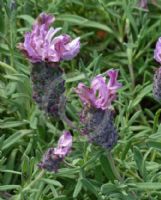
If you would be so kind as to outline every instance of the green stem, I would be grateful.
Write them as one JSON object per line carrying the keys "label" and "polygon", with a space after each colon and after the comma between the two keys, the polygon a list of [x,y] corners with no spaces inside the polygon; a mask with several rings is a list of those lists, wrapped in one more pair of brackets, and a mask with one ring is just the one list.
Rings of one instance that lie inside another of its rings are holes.
{"label": "green stem", "polygon": [[110,163],[111,167],[111,168],[115,177],[121,182],[123,181],[122,178],[119,173],[118,170],[115,165],[114,160],[112,156],[111,152],[108,152],[107,157]]}

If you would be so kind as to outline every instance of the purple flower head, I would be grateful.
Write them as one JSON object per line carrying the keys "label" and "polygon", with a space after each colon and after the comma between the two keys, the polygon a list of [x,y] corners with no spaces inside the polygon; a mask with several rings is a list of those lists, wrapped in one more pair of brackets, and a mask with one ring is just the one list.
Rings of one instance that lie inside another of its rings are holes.
{"label": "purple flower head", "polygon": [[157,62],[161,63],[161,37],[160,37],[157,42],[156,45],[154,52],[154,58]]}
{"label": "purple flower head", "polygon": [[36,20],[32,28],[32,31],[25,34],[25,37],[24,42],[19,44],[18,47],[32,63],[43,62],[41,61],[48,62],[59,62],[63,60],[70,60],[74,58],[79,52],[80,48],[80,39],[78,38],[72,40],[70,36],[65,34],[66,35],[60,35],[56,37],[55,34],[61,30],[61,28],[57,28],[55,29],[49,26],[54,22],[55,18],[54,17],[45,13],[41,13]]}
{"label": "purple flower head", "polygon": [[65,85],[64,87],[65,82],[63,78],[63,71],[59,66],[58,64],[54,63],[48,63],[42,62],[40,63],[34,63],[31,71],[32,89],[32,95],[35,102],[36,102],[40,109],[44,111],[47,115],[52,117],[57,120],[61,118],[60,115],[61,110],[65,110],[65,105],[62,101],[65,97],[64,98]]}
{"label": "purple flower head", "polygon": [[61,162],[62,162],[65,157],[66,156],[70,153],[72,146],[72,136],[69,131],[64,131],[63,135],[60,138],[58,142],[58,146],[55,148],[49,148],[43,157],[43,159],[38,165],[40,168],[45,169],[49,171],[57,171]]}
{"label": "purple flower head", "polygon": [[153,90],[153,95],[156,100],[161,101],[161,66],[160,68],[156,70],[154,75]]}
{"label": "purple flower head", "polygon": [[116,99],[116,95],[117,91],[121,86],[121,84],[117,82],[118,72],[119,71],[115,70],[112,69],[107,71],[107,75],[109,76],[109,80],[107,84],[106,82],[106,78],[101,75],[97,75],[92,81],[91,83],[91,87],[89,88],[82,83],[79,83],[78,86],[75,91],[79,96],[82,102],[86,105],[88,105],[95,108],[105,110],[111,106],[112,101]]}

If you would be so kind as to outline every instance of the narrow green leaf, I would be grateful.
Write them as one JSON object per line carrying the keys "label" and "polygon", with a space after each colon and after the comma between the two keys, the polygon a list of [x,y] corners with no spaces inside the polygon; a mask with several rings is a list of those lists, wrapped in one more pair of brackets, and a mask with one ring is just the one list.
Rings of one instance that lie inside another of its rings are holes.
{"label": "narrow green leaf", "polygon": [[84,178],[82,180],[81,178],[82,185],[84,188],[92,193],[97,197],[98,197],[98,192],[95,186],[88,180]]}
{"label": "narrow green leaf", "polygon": [[155,190],[153,191],[157,190],[160,190],[161,188],[161,183],[157,182],[143,182],[145,183],[140,183],[128,184],[129,187],[136,188],[138,190],[146,191]]}
{"label": "narrow green leaf", "polygon": [[100,158],[101,165],[103,169],[103,171],[106,177],[113,182],[115,179],[115,175],[113,173],[110,162],[109,161],[106,156],[102,155]]}
{"label": "narrow green leaf", "polygon": [[73,198],[76,198],[79,194],[82,188],[82,184],[81,179],[79,179],[75,187],[73,194]]}
{"label": "narrow green leaf", "polygon": [[134,149],[134,158],[138,169],[141,175],[145,180],[146,177],[146,172],[145,163],[142,161],[144,160],[142,155],[138,147],[135,146]]}
{"label": "narrow green leaf", "polygon": [[152,147],[160,151],[161,151],[161,142],[151,141],[147,142],[148,146],[151,147]]}
{"label": "narrow green leaf", "polygon": [[6,170],[8,169],[4,170],[6,169],[2,170],[4,169],[0,170],[2,172],[7,173],[11,173],[15,174],[22,175],[22,173],[17,171],[11,170]]}
{"label": "narrow green leaf", "polygon": [[142,89],[134,100],[133,99],[132,107],[136,107],[140,102],[143,98],[145,96],[149,94],[152,90],[152,84],[151,84],[147,86]]}
{"label": "narrow green leaf", "polygon": [[71,23],[85,27],[91,27],[99,29],[106,31],[110,33],[113,33],[112,29],[110,28],[106,25],[102,24],[98,22],[94,22],[82,17],[76,15],[72,15],[64,14],[63,15],[59,15],[57,18],[57,20],[69,22]]}
{"label": "narrow green leaf", "polygon": [[8,121],[4,122],[6,121],[1,121],[0,123],[0,127],[1,129],[12,128],[22,126],[28,123],[27,121],[10,121],[6,122]]}
{"label": "narrow green leaf", "polygon": [[118,191],[118,188],[115,184],[109,183],[102,185],[101,190],[102,194],[108,195],[116,191]]}
{"label": "narrow green leaf", "polygon": [[2,150],[4,150],[8,148],[12,145],[18,142],[19,142],[20,139],[27,135],[31,134],[32,132],[32,130],[21,130],[13,134],[5,140],[2,146]]}
{"label": "narrow green leaf", "polygon": [[30,25],[34,25],[33,24],[35,20],[34,18],[33,18],[29,15],[20,15],[16,18],[19,18],[24,20],[30,24]]}
{"label": "narrow green leaf", "polygon": [[45,178],[42,178],[41,180],[46,183],[56,186],[60,187],[64,187],[63,186],[59,181]]}
{"label": "narrow green leaf", "polygon": [[4,186],[0,186],[0,191],[3,191],[16,189],[20,189],[22,187],[19,185],[2,185]]}
{"label": "narrow green leaf", "polygon": [[58,197],[53,198],[55,199],[53,200],[68,200],[69,198],[64,195],[62,195]]}

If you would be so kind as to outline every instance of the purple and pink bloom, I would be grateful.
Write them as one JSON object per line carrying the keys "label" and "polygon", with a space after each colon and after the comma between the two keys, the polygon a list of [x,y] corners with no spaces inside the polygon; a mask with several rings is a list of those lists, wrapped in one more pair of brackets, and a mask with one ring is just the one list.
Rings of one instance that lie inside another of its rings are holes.
{"label": "purple and pink bloom", "polygon": [[55,171],[55,173],[58,169],[60,164],[67,155],[71,152],[72,144],[72,136],[70,132],[68,131],[64,131],[63,135],[59,138],[58,144],[56,148],[49,148],[45,154],[42,160],[38,165],[41,169],[45,169],[49,171]]}
{"label": "purple and pink bloom", "polygon": [[118,73],[118,71],[116,70],[110,69],[112,70],[109,70],[105,73],[109,76],[109,80],[107,84],[106,82],[106,78],[101,75],[97,75],[91,82],[91,86],[89,87],[85,86],[83,83],[79,83],[78,86],[75,91],[79,96],[84,105],[88,105],[95,108],[105,110],[111,107],[111,103],[116,99],[117,90],[123,86],[117,81]]}
{"label": "purple and pink bloom", "polygon": [[35,21],[32,27],[31,32],[26,32],[23,43],[19,43],[18,47],[22,52],[29,60],[32,64],[31,72],[31,76],[33,92],[33,98],[38,105],[40,109],[42,109],[47,114],[52,117],[56,119],[60,119],[60,114],[59,110],[63,107],[61,99],[62,99],[65,89],[64,84],[65,82],[63,78],[63,71],[59,65],[61,61],[66,60],[70,60],[74,58],[78,54],[80,50],[80,38],[78,37],[72,40],[70,36],[66,34],[62,34],[56,35],[62,28],[56,28],[50,27],[55,20],[54,16],[45,13],[41,13]]}
{"label": "purple and pink bloom", "polygon": [[62,29],[60,28],[54,28],[49,26],[55,21],[54,17],[45,13],[41,13],[36,20],[32,28],[32,31],[25,34],[25,38],[23,43],[19,43],[18,47],[32,63],[43,62],[41,61],[48,62],[59,62],[63,60],[70,60],[72,59],[79,53],[80,49],[80,39],[79,37],[73,40],[72,40],[70,36],[66,34],[62,34],[57,36],[55,35]]}
{"label": "purple and pink bloom", "polygon": [[113,118],[112,102],[117,98],[117,90],[123,86],[117,81],[118,75],[118,71],[116,70],[111,69],[106,72],[106,74],[109,78],[108,82],[107,83],[107,78],[102,76],[101,74],[96,76],[91,82],[91,86],[89,87],[85,86],[83,83],[79,83],[77,89],[76,87],[76,92],[80,98],[84,106],[81,112],[80,118],[81,126],[81,131],[82,135],[86,135],[88,137],[89,141],[98,145],[106,149],[110,149],[116,144],[118,136],[117,131],[114,125]]}

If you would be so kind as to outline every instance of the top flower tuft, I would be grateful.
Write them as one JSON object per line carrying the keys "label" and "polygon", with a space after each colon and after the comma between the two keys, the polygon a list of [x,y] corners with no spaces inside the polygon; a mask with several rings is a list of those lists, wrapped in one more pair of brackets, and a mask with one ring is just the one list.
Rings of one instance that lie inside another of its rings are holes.
{"label": "top flower tuft", "polygon": [[109,80],[107,84],[106,82],[106,78],[101,75],[97,75],[92,81],[91,83],[91,87],[89,88],[82,83],[79,83],[77,89],[76,87],[76,92],[79,96],[82,102],[86,105],[88,105],[98,109],[107,110],[105,109],[110,108],[112,101],[116,99],[116,94],[118,89],[122,86],[117,80],[118,75],[118,71],[116,70],[111,69],[106,72],[109,77]]}
{"label": "top flower tuft", "polygon": [[57,36],[55,36],[56,33],[62,29],[60,28],[54,28],[49,26],[54,22],[55,18],[52,16],[45,13],[41,13],[36,20],[32,28],[32,31],[25,34],[25,38],[23,43],[19,43],[18,47],[32,63],[43,62],[41,61],[48,62],[59,62],[63,60],[70,60],[74,58],[79,52],[80,48],[80,39],[79,37],[73,40],[72,41],[70,36],[66,34]]}

